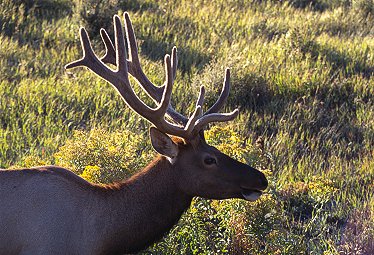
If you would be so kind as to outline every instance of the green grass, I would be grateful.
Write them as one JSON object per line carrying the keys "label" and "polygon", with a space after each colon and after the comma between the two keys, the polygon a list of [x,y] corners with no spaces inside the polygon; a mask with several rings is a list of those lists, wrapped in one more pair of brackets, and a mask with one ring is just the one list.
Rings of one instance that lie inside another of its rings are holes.
{"label": "green grass", "polygon": [[0,8],[0,168],[42,164],[58,164],[67,166],[93,181],[104,182],[127,176],[147,162],[150,150],[147,134],[148,125],[129,110],[110,86],[86,70],[66,72],[63,65],[82,56],[77,32],[81,25],[88,27],[96,51],[103,53],[103,47],[98,36],[99,27],[104,27],[111,31],[112,14],[129,11],[139,43],[143,68],[150,79],[160,85],[164,78],[162,58],[176,44],[179,54],[179,67],[173,97],[177,109],[190,114],[194,106],[187,103],[195,99],[200,85],[205,85],[208,90],[207,102],[211,104],[219,92],[225,68],[230,67],[232,71],[232,87],[227,110],[240,106],[241,116],[230,126],[234,134],[225,129],[214,129],[209,134],[209,141],[230,154],[265,171],[272,182],[268,194],[254,204],[232,199],[221,202],[197,199],[175,228],[161,241],[142,253],[171,254],[218,254],[373,254],[374,232],[374,78],[374,4],[372,0],[351,1],[347,0],[231,1],[161,1],[139,0],[124,4],[120,1],[112,0],[104,5],[100,1],[30,0],[1,0]]}

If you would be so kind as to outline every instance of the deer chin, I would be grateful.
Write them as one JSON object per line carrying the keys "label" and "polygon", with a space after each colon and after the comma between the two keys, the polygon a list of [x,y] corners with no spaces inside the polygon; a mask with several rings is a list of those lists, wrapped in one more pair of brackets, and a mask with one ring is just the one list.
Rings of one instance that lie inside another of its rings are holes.
{"label": "deer chin", "polygon": [[262,192],[258,190],[243,189],[241,193],[244,199],[248,201],[251,201],[252,202],[257,200],[262,194]]}

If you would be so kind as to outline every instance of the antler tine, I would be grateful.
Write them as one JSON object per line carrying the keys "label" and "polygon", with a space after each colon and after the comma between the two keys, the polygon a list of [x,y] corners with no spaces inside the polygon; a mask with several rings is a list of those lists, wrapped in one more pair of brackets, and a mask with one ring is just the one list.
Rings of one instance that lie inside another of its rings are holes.
{"label": "antler tine", "polygon": [[198,119],[202,117],[203,113],[202,110],[202,106],[204,102],[205,90],[204,86],[201,86],[197,102],[196,103],[196,107],[194,112],[188,120],[188,121],[185,125],[185,130],[189,137],[192,133],[195,128],[195,125]]}
{"label": "antler tine", "polygon": [[128,73],[127,54],[127,50],[126,50],[122,26],[119,15],[115,15],[113,19],[114,21],[115,35],[116,33],[115,39],[116,57],[116,61],[117,71],[120,75],[128,77]]}
{"label": "antler tine", "polygon": [[[115,15],[113,19],[114,23],[115,37],[115,44],[114,46],[105,30],[101,29],[101,35],[106,48],[106,54],[101,60],[96,56],[93,50],[87,33],[84,28],[80,28],[80,36],[83,53],[83,57],[79,60],[66,65],[66,69],[82,66],[87,67],[102,78],[112,84],[117,90],[127,105],[140,115],[153,124],[160,130],[165,133],[189,139],[194,137],[207,125],[212,122],[222,122],[231,120],[238,115],[238,110],[228,113],[215,113],[220,110],[227,98],[229,90],[229,82],[230,74],[228,68],[226,71],[225,80],[221,94],[216,103],[203,115],[202,110],[205,94],[205,87],[201,87],[195,110],[191,117],[187,118],[174,110],[170,105],[173,84],[176,72],[177,62],[177,50],[174,46],[171,56],[167,54],[164,59],[166,76],[164,85],[161,87],[157,87],[147,79],[140,66],[136,41],[131,22],[127,13],[125,13],[125,25],[129,49],[129,59],[127,59],[127,52],[122,25],[119,16]],[[131,86],[128,76],[128,72],[133,75],[148,94],[157,104],[156,108],[151,108],[138,98]],[[117,68],[114,71],[102,62],[114,64]],[[181,126],[168,122],[165,118],[166,113],[170,118],[171,116],[173,123],[182,124]]]}
{"label": "antler tine", "polygon": [[105,55],[101,59],[102,62],[111,64],[116,65],[116,57],[115,59],[116,53],[114,47],[114,46],[105,29],[101,28],[100,30],[100,34],[104,43],[104,44],[106,51]]}
{"label": "antler tine", "polygon": [[218,112],[223,106],[225,103],[228,97],[230,89],[230,69],[227,68],[225,72],[225,76],[221,93],[215,104],[209,109],[206,111],[204,115],[208,115],[209,114]]}
{"label": "antler tine", "polygon": [[[196,109],[199,105],[201,109],[202,109],[204,103],[205,95],[205,88],[206,87],[202,86],[201,85],[200,90],[197,102],[196,103]],[[202,116],[202,112],[201,110],[201,115],[200,113],[199,118]]]}
{"label": "antler tine", "polygon": [[[163,88],[156,86],[151,82],[148,79],[142,70],[139,60],[135,34],[134,33],[131,21],[127,12],[124,15],[126,35],[128,46],[129,59],[127,60],[128,70],[131,75],[136,78],[138,82],[141,86],[152,99],[157,103],[159,103],[161,99],[163,91]],[[101,59],[104,63],[108,63],[116,65],[115,54],[116,56],[116,51],[112,42],[105,29],[101,29],[100,33],[106,49],[106,53]]]}
{"label": "antler tine", "polygon": [[136,37],[134,31],[128,12],[125,12],[124,17],[126,31],[126,35],[128,44],[129,52],[129,61],[139,66],[140,66],[140,63],[138,55],[138,50],[136,41]]}
{"label": "antler tine", "polygon": [[[225,103],[229,94],[230,86],[230,70],[226,68],[225,76],[221,93],[215,104],[206,112],[205,112],[203,116],[197,120],[194,129],[193,133],[190,135],[196,135],[199,131],[205,129],[203,128],[212,122],[224,122],[232,120],[238,116],[239,110],[237,109],[230,113],[216,113],[221,109]],[[203,99],[200,94],[205,92],[201,90],[205,87],[201,87],[198,103],[201,99],[203,104]]]}
{"label": "antler tine", "polygon": [[173,65],[171,65],[173,72],[173,76],[175,80],[176,74],[178,61],[177,54],[177,48],[174,46],[172,50],[172,62],[171,64]]}
{"label": "antler tine", "polygon": [[[143,88],[153,97],[160,97],[162,88],[156,86],[151,82],[148,79],[142,70],[139,59],[138,49],[136,41],[136,37],[134,31],[128,12],[125,12],[124,16],[126,32],[126,36],[128,44],[129,52],[129,58],[130,66],[135,69],[130,72],[136,79],[140,79],[139,82],[144,82],[148,86]],[[171,66],[173,74],[173,80],[176,76],[177,62],[177,48],[174,46],[172,50],[171,59]],[[151,90],[152,86],[156,88],[156,92],[151,91],[150,94],[147,89]],[[161,99],[155,98],[158,102]]]}
{"label": "antler tine", "polygon": [[165,89],[164,89],[162,97],[161,102],[157,110],[160,114],[165,115],[166,112],[169,106],[170,100],[171,100],[171,96],[173,84],[174,79],[173,78],[171,63],[170,57],[169,55],[165,55],[165,60],[164,58],[165,66],[166,79],[165,84]]}
{"label": "antler tine", "polygon": [[[162,131],[166,133],[186,138],[189,137],[183,127],[174,125],[166,121],[164,117],[165,113],[169,110],[169,106],[170,102],[173,83],[173,73],[171,61],[169,54],[165,56],[165,63],[166,79],[163,93],[157,108],[153,109],[144,104],[137,96],[134,92],[130,84],[128,77],[128,62],[126,57],[127,53],[124,39],[123,30],[120,19],[116,14],[113,19],[114,20],[115,38],[115,49],[108,36],[105,31],[101,32],[105,44],[111,56],[115,51],[115,62],[117,69],[113,70],[106,66],[95,54],[92,49],[88,35],[85,29],[81,27],[80,31],[81,43],[83,51],[83,57],[79,60],[66,65],[66,69],[82,66],[88,67],[90,69],[99,76],[113,85],[117,90],[127,105],[140,115],[156,126]],[[113,63],[113,58],[109,60]]]}
{"label": "antler tine", "polygon": [[124,17],[125,27],[128,45],[130,54],[129,55],[129,63],[130,75],[134,76],[140,85],[151,98],[157,103],[159,103],[161,99],[163,91],[163,88],[155,85],[147,78],[142,69],[140,63],[138,55],[138,50],[136,42],[136,39],[133,27],[128,13],[125,11]]}
{"label": "antler tine", "polygon": [[79,60],[66,65],[65,68],[68,69],[80,66],[84,66],[89,68],[100,77],[109,82],[116,88],[124,100],[132,109],[142,115],[141,113],[148,113],[151,109],[141,101],[139,99],[131,88],[128,78],[128,74],[126,58],[126,49],[124,41],[123,32],[120,19],[117,15],[113,17],[116,36],[116,60],[117,70],[114,71],[106,66],[95,54],[92,49],[88,34],[84,28],[80,28],[80,35],[83,52],[83,57]]}
{"label": "antler tine", "polygon": [[230,121],[237,117],[239,113],[239,109],[236,109],[230,113],[218,113],[204,114],[201,118],[197,120],[195,126],[193,135],[197,134],[199,131],[204,129],[209,123],[216,122],[225,122]]}
{"label": "antler tine", "polygon": [[82,27],[80,29],[80,36],[81,44],[83,52],[83,56],[82,58],[78,60],[65,65],[65,69],[68,69],[80,66],[85,66],[91,69],[91,70],[95,69],[96,70],[102,69],[106,69],[106,67],[103,63],[99,61],[95,61],[97,58],[92,48],[89,37],[86,30]]}
{"label": "antler tine", "polygon": [[[138,54],[138,50],[134,30],[128,13],[125,12],[124,16],[126,35],[127,40],[128,44],[129,58],[127,61],[129,72],[138,82],[139,84],[145,91],[156,103],[160,103],[165,85],[161,87],[156,86],[147,78],[142,69],[140,63]],[[115,64],[114,55],[115,57],[115,50],[113,45],[108,35],[104,29],[101,29],[101,36],[106,48],[106,53],[102,60],[103,62],[108,63]],[[167,115],[175,122],[182,125],[186,124],[188,120],[185,116],[175,111],[173,107],[169,104],[167,111]],[[176,75],[177,61],[177,50],[175,46],[172,51],[171,62],[171,66],[173,74],[173,78],[174,80]]]}
{"label": "antler tine", "polygon": [[193,132],[194,129],[195,131],[195,125],[197,120],[201,117],[202,113],[202,109],[200,105],[197,105],[195,110],[191,117],[189,119],[184,129],[185,130],[188,137],[191,137]]}

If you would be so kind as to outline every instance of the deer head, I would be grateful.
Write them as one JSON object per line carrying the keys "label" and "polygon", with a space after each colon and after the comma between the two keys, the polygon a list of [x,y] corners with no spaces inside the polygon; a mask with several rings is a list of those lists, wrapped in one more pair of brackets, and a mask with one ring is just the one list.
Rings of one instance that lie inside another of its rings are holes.
{"label": "deer head", "polygon": [[[263,173],[245,164],[239,162],[224,154],[215,148],[207,144],[204,138],[204,128],[211,122],[224,122],[234,119],[238,114],[238,108],[230,113],[218,113],[223,106],[228,96],[230,87],[230,70],[226,70],[222,91],[217,101],[206,112],[202,111],[204,101],[205,89],[201,87],[195,109],[192,115],[188,118],[175,110],[170,102],[177,65],[177,49],[173,47],[171,56],[166,55],[164,60],[165,66],[166,78],[163,86],[156,86],[148,79],[142,70],[139,60],[136,40],[131,22],[128,13],[124,13],[124,19],[128,50],[127,52],[122,25],[119,16],[114,15],[115,46],[112,42],[105,30],[101,29],[101,36],[106,48],[106,54],[101,59],[93,52],[87,32],[84,28],[79,29],[83,54],[81,59],[66,65],[66,69],[82,66],[87,67],[99,76],[113,85],[127,105],[137,113],[154,125],[150,129],[151,142],[155,150],[168,160],[171,167],[178,172],[178,179],[169,181],[175,181],[181,191],[191,196],[198,196],[217,199],[236,198],[242,198],[252,201],[256,200],[267,186],[267,180]],[[134,92],[129,81],[128,73],[133,76],[151,99],[158,105],[154,109],[143,103]],[[115,65],[115,69],[110,68],[107,64]]]}

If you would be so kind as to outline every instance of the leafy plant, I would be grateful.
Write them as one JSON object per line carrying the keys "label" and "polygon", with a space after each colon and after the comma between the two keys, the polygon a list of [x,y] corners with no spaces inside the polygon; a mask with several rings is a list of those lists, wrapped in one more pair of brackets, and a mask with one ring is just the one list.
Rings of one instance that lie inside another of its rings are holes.
{"label": "leafy plant", "polygon": [[102,129],[93,129],[88,133],[81,131],[75,131],[72,139],[66,141],[66,142],[55,155],[55,159],[57,164],[70,169],[88,180],[101,183],[107,183],[124,179],[130,176],[148,163],[152,156],[149,145],[145,143],[142,135],[135,134],[127,130],[110,133]]}

